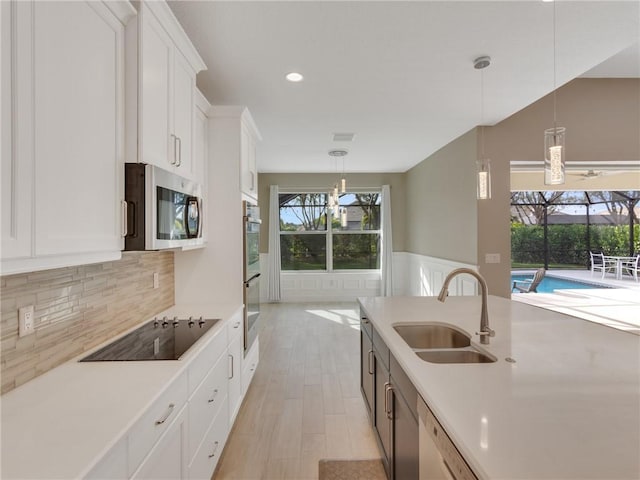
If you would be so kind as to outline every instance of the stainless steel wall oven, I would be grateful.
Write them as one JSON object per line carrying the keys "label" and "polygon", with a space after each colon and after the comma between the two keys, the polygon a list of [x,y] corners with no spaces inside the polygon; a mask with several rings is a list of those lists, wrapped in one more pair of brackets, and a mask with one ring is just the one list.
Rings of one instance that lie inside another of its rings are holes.
{"label": "stainless steel wall oven", "polygon": [[244,303],[244,349],[246,355],[257,336],[258,328],[258,322],[260,311],[260,266],[259,249],[260,227],[261,223],[258,206],[243,200],[243,213],[244,233],[243,250],[244,256],[243,287],[244,295],[243,299]]}

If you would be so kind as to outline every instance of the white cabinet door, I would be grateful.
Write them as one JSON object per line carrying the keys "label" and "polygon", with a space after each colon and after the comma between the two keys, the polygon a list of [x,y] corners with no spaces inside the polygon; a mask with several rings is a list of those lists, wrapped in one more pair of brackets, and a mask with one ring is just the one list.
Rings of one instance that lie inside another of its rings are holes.
{"label": "white cabinet door", "polygon": [[173,106],[172,101],[172,78],[173,44],[170,38],[153,14],[143,5],[140,14],[140,36],[139,41],[141,45],[139,52],[140,72],[141,78],[139,88],[139,158],[140,162],[151,164],[170,170],[175,162],[175,140],[171,137],[172,131],[171,119]]}
{"label": "white cabinet door", "polygon": [[193,180],[195,176],[194,164],[195,80],[197,71],[206,68],[172,12],[165,2],[139,3],[139,19],[137,27],[130,27],[129,65],[131,69],[138,68],[139,78],[130,73],[127,87],[131,97],[138,97],[137,129],[135,120],[129,112],[128,146],[130,154],[137,144],[137,161],[152,164]]}
{"label": "white cabinet door", "polygon": [[203,186],[204,197],[206,198],[207,186],[207,176],[208,134],[208,122],[207,113],[209,105],[206,99],[200,92],[196,90],[196,96],[197,98],[195,112],[194,135],[194,166],[193,164],[194,180]]}
{"label": "white cabinet door", "polygon": [[185,406],[178,415],[172,424],[154,447],[138,469],[131,478],[137,480],[171,480],[186,479],[188,470],[187,459],[187,406]]}
{"label": "white cabinet door", "polygon": [[36,2],[34,13],[34,66],[35,130],[34,134],[35,164],[35,256],[70,253],[120,250],[121,244],[119,196],[122,165],[120,124],[118,120],[121,82],[119,66],[122,60],[118,42],[123,40],[117,31],[118,25],[103,5],[73,2]]}
{"label": "white cabinet door", "polygon": [[195,114],[195,74],[182,55],[178,50],[174,50],[174,78],[173,101],[174,101],[173,132],[177,139],[177,158],[175,164],[177,174],[194,180],[193,141]]}
{"label": "white cabinet door", "polygon": [[241,126],[241,139],[240,172],[241,191],[253,199],[257,199],[257,173],[256,168],[255,141],[244,121]]}
{"label": "white cabinet door", "polygon": [[229,406],[229,413],[230,425],[234,422],[241,404],[243,396],[242,387],[243,353],[243,337],[242,320],[240,318],[231,320],[229,335],[230,341],[228,353],[229,357],[229,384],[228,388]]}
{"label": "white cabinet door", "polygon": [[[210,480],[218,462],[226,442],[230,428],[229,420],[226,414],[227,402],[226,396],[223,405],[206,434],[189,468],[189,480]],[[246,461],[252,461],[249,457]]]}
{"label": "white cabinet door", "polygon": [[[1,190],[1,254],[3,259],[11,259],[31,256],[32,225],[31,224],[33,160],[33,152],[31,140],[32,126],[33,97],[30,93],[33,77],[25,74],[20,82],[12,83],[12,50],[16,51],[12,46],[12,12],[16,7],[16,3],[0,2],[0,6],[2,10],[1,27],[2,36],[0,44],[2,85],[1,96],[2,115]],[[24,111],[20,129],[15,129],[12,117],[12,98],[14,109]],[[29,32],[22,29],[16,32],[16,43],[29,42]],[[19,13],[30,19],[30,5],[23,5]],[[13,154],[13,146],[19,143],[24,146],[19,156]],[[15,61],[22,61],[17,57]]]}
{"label": "white cabinet door", "polygon": [[[123,245],[121,219],[122,180],[124,151],[123,139],[124,127],[124,24],[105,4],[98,2],[17,2],[10,5],[14,12],[12,27],[13,83],[12,151],[7,159],[3,153],[3,198],[10,195],[8,206],[3,200],[3,240],[8,240],[3,249],[3,274],[118,258]],[[23,264],[4,262],[19,257],[28,262]],[[4,182],[11,182],[10,188],[5,192]],[[8,87],[3,84],[3,98]],[[3,37],[3,53],[7,47]]]}

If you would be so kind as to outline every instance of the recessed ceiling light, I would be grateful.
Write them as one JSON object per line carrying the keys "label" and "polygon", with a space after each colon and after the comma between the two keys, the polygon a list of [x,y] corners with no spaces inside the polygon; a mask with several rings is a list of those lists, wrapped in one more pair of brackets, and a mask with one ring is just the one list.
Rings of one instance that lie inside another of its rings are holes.
{"label": "recessed ceiling light", "polygon": [[304,78],[302,74],[295,72],[291,72],[286,75],[286,79],[291,82],[301,82]]}

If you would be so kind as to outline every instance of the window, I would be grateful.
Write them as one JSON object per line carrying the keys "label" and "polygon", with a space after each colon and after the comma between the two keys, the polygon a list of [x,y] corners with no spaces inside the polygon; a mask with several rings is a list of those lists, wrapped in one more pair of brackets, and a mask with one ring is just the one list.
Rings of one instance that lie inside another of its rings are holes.
{"label": "window", "polygon": [[314,271],[375,270],[380,268],[380,192],[367,192],[365,193],[346,193],[339,196],[339,209],[328,209],[328,193],[292,193],[279,195],[280,221],[281,265],[282,271]]}

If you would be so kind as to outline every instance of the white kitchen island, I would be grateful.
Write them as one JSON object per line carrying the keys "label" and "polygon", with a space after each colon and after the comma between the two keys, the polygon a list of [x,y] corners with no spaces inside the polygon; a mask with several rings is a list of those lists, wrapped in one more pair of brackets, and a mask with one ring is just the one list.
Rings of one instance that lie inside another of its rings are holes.
{"label": "white kitchen island", "polygon": [[434,297],[379,297],[358,299],[363,311],[477,476],[482,479],[506,480],[571,479],[627,480],[640,478],[640,336],[499,297],[489,297],[489,325],[496,332],[489,345],[480,346],[498,359],[496,363],[476,364],[434,364],[421,360],[395,331],[392,325],[426,322],[438,322],[454,324],[472,334],[472,342],[478,344],[481,297],[449,297],[443,304]]}

